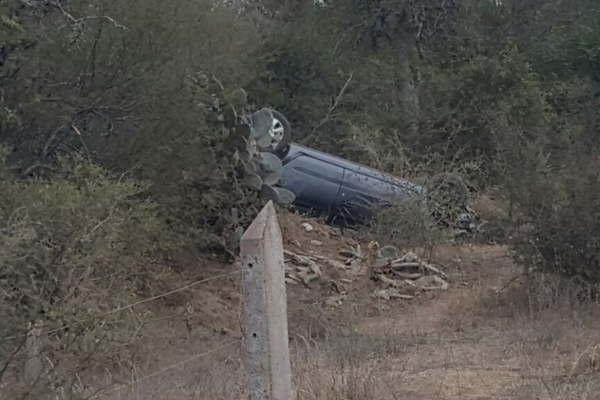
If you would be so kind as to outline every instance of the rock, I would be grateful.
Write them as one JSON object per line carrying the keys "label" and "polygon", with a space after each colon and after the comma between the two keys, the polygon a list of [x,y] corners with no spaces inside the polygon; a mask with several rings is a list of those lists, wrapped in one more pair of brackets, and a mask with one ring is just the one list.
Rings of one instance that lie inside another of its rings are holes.
{"label": "rock", "polygon": [[313,256],[321,262],[326,264],[337,269],[346,270],[349,268],[348,266],[343,263],[339,261],[328,258],[323,256],[317,255]]}
{"label": "rock", "polygon": [[286,270],[285,273],[287,278],[307,285],[313,281],[320,278],[322,276],[322,272],[318,264],[313,261],[314,257],[296,254],[288,250],[284,250],[284,255],[286,256],[285,265]]}
{"label": "rock", "polygon": [[410,273],[394,271],[393,270],[393,274],[398,277],[402,279],[406,279],[413,280],[423,277],[423,275],[419,273]]}
{"label": "rock", "polygon": [[309,267],[310,267],[311,271],[317,275],[319,277],[323,276],[322,275],[322,272],[318,264],[312,262]]}
{"label": "rock", "polygon": [[389,245],[386,245],[379,250],[378,255],[379,258],[388,259],[397,259],[399,256],[399,251],[397,247]]}
{"label": "rock", "polygon": [[390,265],[390,260],[388,259],[382,258],[378,258],[374,261],[373,266],[376,268],[380,268],[385,267]]}
{"label": "rock", "polygon": [[222,335],[228,335],[232,334],[232,331],[229,329],[225,327],[223,327],[221,328],[219,333]]}
{"label": "rock", "polygon": [[390,289],[379,290],[375,292],[374,292],[373,296],[384,300],[397,299],[403,299],[407,300],[414,299],[414,296],[400,293],[398,289],[394,288],[388,288]]}
{"label": "rock", "polygon": [[427,271],[437,275],[441,277],[446,280],[448,279],[448,276],[443,272],[437,268],[430,264],[423,264],[422,267]]}
{"label": "rock", "polygon": [[318,279],[320,276],[316,273],[307,268],[301,268],[297,273],[297,277],[301,279],[302,283],[307,286],[313,281]]}
{"label": "rock", "polygon": [[357,275],[361,275],[365,273],[362,263],[358,260],[354,260],[350,265],[352,274]]}
{"label": "rock", "polygon": [[356,253],[352,250],[346,249],[344,249],[339,251],[339,255],[340,255],[347,258],[355,258],[357,257]]}
{"label": "rock", "polygon": [[400,281],[389,278],[382,274],[377,276],[377,280],[378,279],[385,284],[389,286],[398,288],[403,286],[405,285],[403,281]]}
{"label": "rock", "polygon": [[419,258],[416,254],[412,252],[409,252],[397,260],[399,263],[405,263],[420,262]]}
{"label": "rock", "polygon": [[305,222],[301,224],[303,225],[302,226],[306,232],[310,232],[314,230],[314,228],[310,223],[306,222]]}
{"label": "rock", "polygon": [[315,246],[322,246],[323,244],[323,242],[316,240],[311,240],[310,243],[311,244]]}
{"label": "rock", "polygon": [[363,253],[360,244],[357,244],[354,250],[357,258],[361,258],[363,257]]}
{"label": "rock", "polygon": [[420,289],[428,291],[431,290],[448,290],[448,283],[443,279],[436,275],[430,275],[428,276],[424,276],[414,281],[414,284]]}
{"label": "rock", "polygon": [[338,282],[334,280],[329,280],[329,284],[330,284],[332,290],[337,293],[341,295],[345,295],[347,292],[343,286]]}
{"label": "rock", "polygon": [[334,295],[336,296],[331,296],[325,299],[325,305],[329,306],[330,307],[337,307],[341,305],[342,305],[343,301],[346,297],[346,295]]}
{"label": "rock", "polygon": [[288,250],[284,250],[284,254],[288,259],[290,261],[298,265],[310,266],[314,264],[314,261],[310,258],[315,258],[311,256],[301,255],[294,253]]}
{"label": "rock", "polygon": [[398,260],[396,260],[391,263],[391,268],[394,269],[404,269],[417,268],[422,266],[422,263],[418,262],[405,262]]}

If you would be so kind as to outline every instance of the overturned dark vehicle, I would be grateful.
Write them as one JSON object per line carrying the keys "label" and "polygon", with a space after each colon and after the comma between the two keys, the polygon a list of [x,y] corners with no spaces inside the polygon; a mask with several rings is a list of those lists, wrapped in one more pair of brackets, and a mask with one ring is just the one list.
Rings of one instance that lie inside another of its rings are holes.
{"label": "overturned dark vehicle", "polygon": [[[281,160],[281,172],[277,185],[294,194],[293,206],[300,211],[327,218],[329,223],[347,225],[367,222],[378,209],[409,199],[426,198],[428,192],[424,187],[348,160],[291,142],[291,126],[282,114],[274,110],[263,109],[246,117],[245,121],[251,127],[252,137],[256,139],[259,148],[271,152]],[[463,212],[456,224],[467,229],[472,225],[473,217]]]}

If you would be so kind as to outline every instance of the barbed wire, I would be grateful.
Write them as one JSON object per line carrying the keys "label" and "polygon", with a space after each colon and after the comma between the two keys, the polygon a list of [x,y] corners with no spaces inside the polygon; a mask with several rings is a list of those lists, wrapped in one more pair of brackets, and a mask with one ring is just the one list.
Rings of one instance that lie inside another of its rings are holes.
{"label": "barbed wire", "polygon": [[100,396],[105,396],[139,384],[140,383],[160,375],[164,373],[198,359],[218,352],[236,344],[239,344],[241,339],[237,339],[224,344],[218,347],[212,349],[192,356],[188,358],[161,369],[143,377],[121,385],[115,388],[97,394],[90,399],[98,398]]}
{"label": "barbed wire", "polygon": [[[236,275],[240,273],[239,269],[238,271],[222,274],[199,280],[190,283],[175,289],[144,299],[123,306],[117,307],[107,312],[100,314],[97,318],[102,318],[124,311],[131,309],[139,305],[158,300],[191,288],[198,285],[220,279]],[[45,335],[45,336],[60,332],[76,325],[83,325],[87,321],[75,321],[77,322],[70,323],[41,333],[41,335]],[[26,337],[28,333],[2,338],[0,341],[1,343]]]}

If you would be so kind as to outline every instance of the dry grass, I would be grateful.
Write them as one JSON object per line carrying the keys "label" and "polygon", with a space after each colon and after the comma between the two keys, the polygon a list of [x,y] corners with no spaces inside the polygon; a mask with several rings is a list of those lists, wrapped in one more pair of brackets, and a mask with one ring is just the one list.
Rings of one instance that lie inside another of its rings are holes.
{"label": "dry grass", "polygon": [[[452,277],[450,291],[422,297],[412,302],[389,302],[387,312],[372,314],[367,305],[354,302],[335,309],[329,309],[316,299],[314,291],[300,287],[290,290],[290,330],[294,380],[299,400],[351,400],[442,399],[446,400],[501,399],[578,400],[597,399],[600,392],[600,310],[596,288],[583,286],[578,282],[545,275],[534,275],[511,280],[520,271],[511,262],[505,248],[493,246],[457,247],[437,250],[436,256],[448,269]],[[143,383],[133,384],[140,377],[185,358],[203,348],[209,348],[238,333],[216,335],[199,326],[210,321],[199,316],[189,333],[174,341],[184,322],[170,327],[175,321],[158,323],[152,328],[164,331],[162,335],[147,343],[154,353],[145,358],[132,358],[130,364],[121,366],[130,374],[120,374],[120,382],[132,384],[126,389],[101,399],[237,400],[244,397],[244,377],[239,347],[191,362]],[[193,305],[204,313],[220,304],[197,292],[198,304]],[[109,375],[97,378],[97,386],[118,381]],[[215,317],[209,324],[218,327],[227,321]],[[364,287],[352,298],[369,297]],[[221,315],[228,311],[220,306],[214,309]]]}
{"label": "dry grass", "polygon": [[294,354],[294,368],[296,388],[299,400],[360,400],[388,398],[393,399],[393,388],[390,384],[392,370],[398,379],[402,374],[402,369],[396,360],[408,352],[409,343],[402,338],[393,336],[375,337],[354,333],[344,336],[330,337],[323,341],[309,343],[305,341],[305,346],[296,348]]}
{"label": "dry grass", "polygon": [[469,291],[452,298],[446,323],[452,329],[466,334],[482,335],[480,341],[488,348],[489,366],[493,367],[493,355],[504,354],[500,359],[511,364],[515,374],[504,394],[511,399],[569,400],[597,398],[600,388],[600,308],[597,299],[597,289],[571,280],[544,274],[536,274],[517,282],[499,294],[497,288],[485,287],[480,281]]}

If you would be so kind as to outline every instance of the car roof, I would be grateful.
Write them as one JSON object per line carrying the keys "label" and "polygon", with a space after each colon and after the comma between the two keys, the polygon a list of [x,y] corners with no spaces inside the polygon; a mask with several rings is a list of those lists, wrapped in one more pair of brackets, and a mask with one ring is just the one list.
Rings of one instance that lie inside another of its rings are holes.
{"label": "car roof", "polygon": [[425,193],[425,188],[409,181],[377,170],[361,164],[333,155],[295,143],[291,143],[288,151],[283,160],[284,164],[298,157],[299,155],[304,154],[310,157],[315,158],[334,165],[377,179],[386,181],[421,194]]}

